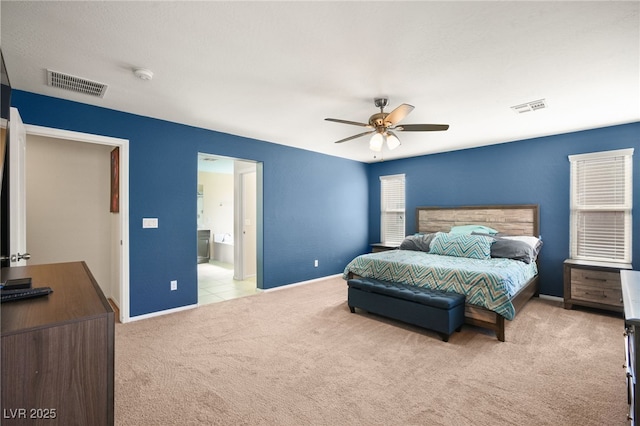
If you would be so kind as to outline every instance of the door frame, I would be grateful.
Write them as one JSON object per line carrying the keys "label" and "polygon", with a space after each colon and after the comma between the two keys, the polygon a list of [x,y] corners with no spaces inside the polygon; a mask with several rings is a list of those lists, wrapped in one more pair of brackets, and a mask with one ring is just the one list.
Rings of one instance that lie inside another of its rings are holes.
{"label": "door frame", "polygon": [[120,159],[119,168],[120,174],[119,178],[120,202],[119,222],[121,239],[119,289],[119,301],[120,323],[129,322],[130,318],[129,288],[130,284],[129,243],[129,140],[99,135],[25,124],[27,135],[39,136],[88,143],[119,147]]}
{"label": "door frame", "polygon": [[[256,184],[256,221],[255,225],[256,229],[256,286],[259,290],[264,288],[263,280],[264,278],[263,267],[264,263],[263,260],[264,252],[263,248],[264,234],[263,202],[264,198],[263,191],[263,182],[264,164],[262,161],[249,159],[238,157],[231,157],[204,151],[198,151],[197,156],[204,156],[215,157],[234,161],[234,274],[235,272],[239,249],[242,245],[242,241],[236,244],[235,241],[239,241],[238,236],[241,232],[238,228],[239,218],[237,202],[238,198],[238,170],[236,166],[236,162],[253,163],[252,171],[255,172]],[[198,166],[196,169],[196,182],[197,180],[197,174],[200,170]],[[197,263],[197,257],[193,259]]]}

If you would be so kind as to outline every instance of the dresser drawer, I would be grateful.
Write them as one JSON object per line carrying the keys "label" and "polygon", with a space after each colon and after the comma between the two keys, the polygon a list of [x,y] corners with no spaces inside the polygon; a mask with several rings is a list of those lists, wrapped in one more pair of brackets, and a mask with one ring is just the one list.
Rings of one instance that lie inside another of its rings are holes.
{"label": "dresser drawer", "polygon": [[571,295],[573,299],[581,300],[622,307],[622,298],[620,278],[619,272],[572,268],[571,273]]}

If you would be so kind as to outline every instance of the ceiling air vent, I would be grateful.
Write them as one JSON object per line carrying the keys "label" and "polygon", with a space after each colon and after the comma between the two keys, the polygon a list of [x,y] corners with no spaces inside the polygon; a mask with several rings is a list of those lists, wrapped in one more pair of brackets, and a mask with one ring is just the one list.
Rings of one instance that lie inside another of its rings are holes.
{"label": "ceiling air vent", "polygon": [[540,100],[532,101],[527,103],[510,107],[517,113],[523,113],[537,110],[547,108],[545,98]]}
{"label": "ceiling air vent", "polygon": [[102,98],[104,95],[108,86],[105,84],[92,81],[82,78],[50,70],[47,70],[47,84],[53,87],[85,94]]}

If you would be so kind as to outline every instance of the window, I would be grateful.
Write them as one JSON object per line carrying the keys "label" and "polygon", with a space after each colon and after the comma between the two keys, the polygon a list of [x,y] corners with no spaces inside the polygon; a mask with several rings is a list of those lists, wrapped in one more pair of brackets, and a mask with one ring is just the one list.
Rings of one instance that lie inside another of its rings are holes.
{"label": "window", "polygon": [[570,257],[576,259],[631,263],[632,207],[632,161],[633,149],[618,150],[568,156],[571,167],[571,214]]}
{"label": "window", "polygon": [[388,244],[399,244],[405,239],[405,174],[399,174],[400,175],[381,176],[381,242]]}

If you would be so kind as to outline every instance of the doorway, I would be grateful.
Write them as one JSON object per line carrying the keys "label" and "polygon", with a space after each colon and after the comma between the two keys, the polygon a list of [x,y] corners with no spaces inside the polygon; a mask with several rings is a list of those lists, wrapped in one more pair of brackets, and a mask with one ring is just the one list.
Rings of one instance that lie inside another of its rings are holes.
{"label": "doorway", "polygon": [[[129,188],[129,140],[30,125],[25,125],[27,136],[27,152],[30,139],[44,138],[51,140],[48,144],[54,149],[56,144],[66,145],[75,151],[74,146],[91,148],[86,151],[102,152],[100,162],[104,162],[108,170],[111,158],[110,153],[115,147],[119,147],[119,214],[110,214],[109,223],[103,222],[103,226],[109,226],[111,231],[105,244],[109,246],[111,261],[106,265],[101,266],[102,274],[111,278],[101,279],[98,283],[106,297],[111,299],[119,307],[120,321],[124,323],[129,321]],[[54,250],[50,250],[41,260],[48,262],[69,260],[69,259],[55,259],[50,256],[59,256],[59,246]],[[33,252],[31,264],[42,263]],[[46,239],[38,235],[39,243]],[[107,212],[110,206],[105,202]],[[77,257],[70,260],[79,260]],[[106,179],[110,179],[108,173]],[[27,217],[29,212],[27,208]]]}
{"label": "doorway", "polygon": [[258,282],[257,263],[257,163],[252,161],[199,153],[198,159],[197,211],[198,257],[198,304],[203,305],[255,294],[260,291]]}

